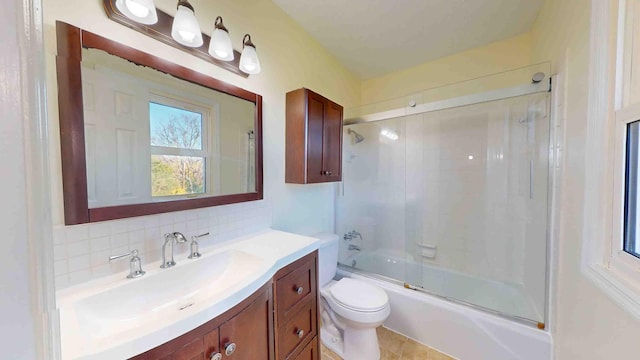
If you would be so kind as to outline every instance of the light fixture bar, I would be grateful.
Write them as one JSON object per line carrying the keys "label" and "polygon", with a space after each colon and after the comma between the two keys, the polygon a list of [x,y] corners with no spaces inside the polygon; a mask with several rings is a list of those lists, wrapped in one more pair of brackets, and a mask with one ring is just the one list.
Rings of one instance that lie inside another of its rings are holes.
{"label": "light fixture bar", "polygon": [[139,23],[126,17],[116,6],[116,0],[103,0],[104,8],[107,15],[111,20],[126,26],[154,39],[209,62],[235,74],[245,78],[250,75],[240,70],[239,65],[241,54],[238,50],[233,50],[234,55],[234,59],[230,61],[224,61],[213,58],[208,52],[208,50],[211,38],[202,32],[203,44],[198,47],[186,47],[179,44],[171,37],[171,30],[173,21],[173,17],[159,9],[156,10],[158,19],[157,23],[148,25]]}

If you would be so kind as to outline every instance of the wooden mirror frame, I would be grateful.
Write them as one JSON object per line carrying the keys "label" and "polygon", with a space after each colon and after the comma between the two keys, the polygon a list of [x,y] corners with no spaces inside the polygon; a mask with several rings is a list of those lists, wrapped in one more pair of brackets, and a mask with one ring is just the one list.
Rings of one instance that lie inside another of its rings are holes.
{"label": "wooden mirror frame", "polygon": [[[71,225],[118,219],[229,204],[263,199],[262,105],[262,96],[168,61],[62,22],[57,21],[56,25],[57,39],[57,53],[56,60],[58,91],[59,117],[65,225]],[[136,64],[149,67],[183,80],[254,103],[255,107],[255,192],[168,201],[153,203],[145,203],[94,208],[88,208],[87,183],[85,149],[84,116],[81,67],[82,55],[82,48],[102,50]]]}

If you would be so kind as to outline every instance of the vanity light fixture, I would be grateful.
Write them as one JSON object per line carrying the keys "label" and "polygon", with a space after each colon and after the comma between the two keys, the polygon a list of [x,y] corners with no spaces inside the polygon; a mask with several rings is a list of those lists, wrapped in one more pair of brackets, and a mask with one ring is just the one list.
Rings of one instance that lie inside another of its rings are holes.
{"label": "vanity light fixture", "polygon": [[243,48],[240,59],[239,66],[240,70],[248,74],[257,74],[261,72],[261,68],[255,45],[251,42],[251,38],[249,34],[246,34],[243,38]]}
{"label": "vanity light fixture", "polygon": [[234,58],[234,53],[233,49],[227,28],[224,26],[223,22],[222,17],[218,16],[215,21],[214,26],[214,30],[212,34],[208,50],[208,53],[213,57],[220,60],[227,61],[232,61]]}
{"label": "vanity light fixture", "polygon": [[154,7],[155,0],[102,0],[106,14],[112,20],[161,42],[209,62],[242,77],[246,78],[253,74],[261,73],[261,67],[255,47],[248,34],[243,37],[243,51],[235,50],[232,45],[228,29],[224,26],[222,17],[216,17],[211,37],[201,32],[201,28],[195,15],[194,6],[190,4],[190,0],[177,0],[177,12],[173,15]]}
{"label": "vanity light fixture", "polygon": [[182,45],[189,47],[200,47],[203,43],[203,39],[200,27],[195,15],[193,6],[186,0],[178,0],[177,12],[173,20],[171,35],[176,41]]}
{"label": "vanity light fixture", "polygon": [[116,0],[116,6],[119,11],[128,18],[138,23],[148,25],[157,23],[158,19],[156,8],[153,0]]}

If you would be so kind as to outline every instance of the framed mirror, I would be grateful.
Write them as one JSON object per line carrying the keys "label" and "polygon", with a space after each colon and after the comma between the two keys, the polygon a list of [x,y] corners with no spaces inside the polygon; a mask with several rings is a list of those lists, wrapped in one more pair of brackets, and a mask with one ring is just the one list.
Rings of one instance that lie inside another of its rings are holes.
{"label": "framed mirror", "polygon": [[65,221],[66,225],[95,222],[263,199],[262,153],[262,97],[256,94],[65,23],[56,22],[58,53],[56,58],[57,70]]}

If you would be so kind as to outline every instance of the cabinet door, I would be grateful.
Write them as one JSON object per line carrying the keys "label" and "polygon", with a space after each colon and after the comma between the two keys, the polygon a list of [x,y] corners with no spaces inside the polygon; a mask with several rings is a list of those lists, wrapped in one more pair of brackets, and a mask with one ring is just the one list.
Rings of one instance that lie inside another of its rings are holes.
{"label": "cabinet door", "polygon": [[326,99],[319,95],[309,91],[307,93],[307,132],[307,183],[315,183],[325,181],[323,173],[324,169],[323,167],[324,129],[324,123]]}
{"label": "cabinet door", "polygon": [[321,358],[318,347],[318,338],[316,337],[313,341],[308,344],[301,352],[301,353],[296,356],[295,360],[317,360]]}
{"label": "cabinet door", "polygon": [[203,339],[204,343],[204,350],[205,360],[210,360],[213,354],[220,353],[219,338],[219,331],[220,330],[216,329],[204,335]]}
{"label": "cabinet door", "polygon": [[174,352],[162,358],[161,360],[205,360],[204,347],[202,338],[198,338],[186,345],[178,349]]}
{"label": "cabinet door", "polygon": [[[269,339],[271,339],[269,326],[270,304],[267,296],[256,301],[240,313],[222,325],[219,329],[220,347],[223,359],[236,360],[268,360],[270,354]],[[228,355],[225,352],[235,346],[234,351]]]}
{"label": "cabinet door", "polygon": [[341,168],[342,160],[341,156],[342,140],[342,124],[343,110],[341,106],[332,102],[327,99],[325,110],[323,125],[323,171],[324,177],[323,181],[341,181]]}

